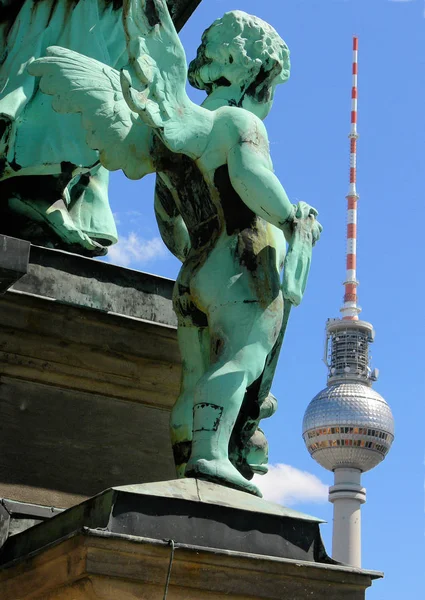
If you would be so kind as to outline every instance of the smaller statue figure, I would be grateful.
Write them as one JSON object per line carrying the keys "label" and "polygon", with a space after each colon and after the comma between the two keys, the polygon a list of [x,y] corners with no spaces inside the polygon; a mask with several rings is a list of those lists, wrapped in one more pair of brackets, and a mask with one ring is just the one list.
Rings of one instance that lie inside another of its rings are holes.
{"label": "smaller statue figure", "polygon": [[[321,233],[316,210],[304,202],[292,205],[273,171],[266,130],[262,122],[271,109],[275,87],[289,77],[289,50],[275,30],[263,21],[238,10],[226,14],[205,32],[197,55],[188,72],[191,83],[209,94],[201,108],[190,101],[185,89],[187,69],[185,55],[164,0],[130,0],[124,16],[129,64],[121,72],[72,51],[56,47],[48,49],[48,57],[33,61],[28,71],[40,79],[40,89],[53,97],[53,108],[60,112],[81,112],[89,146],[99,151],[102,165],[111,170],[121,168],[130,178],[140,178],[149,173],[157,172],[155,207],[161,234],[166,245],[183,263],[174,288],[174,307],[178,317],[178,338],[183,362],[181,391],[171,415],[171,436],[179,476],[202,478],[259,495],[259,490],[250,480],[253,471],[265,471],[256,456],[264,445],[258,426],[259,420],[275,411],[275,401],[268,391],[290,307],[301,303],[311,259],[311,249]],[[285,264],[283,287],[280,272]]]}

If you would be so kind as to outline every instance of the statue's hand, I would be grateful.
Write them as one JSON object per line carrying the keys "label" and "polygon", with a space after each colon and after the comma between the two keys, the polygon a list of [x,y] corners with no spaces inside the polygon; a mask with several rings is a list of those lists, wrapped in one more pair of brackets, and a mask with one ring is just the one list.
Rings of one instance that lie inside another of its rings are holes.
{"label": "statue's hand", "polygon": [[283,293],[285,299],[289,300],[292,304],[296,306],[300,304],[304,293],[308,277],[311,262],[312,248],[319,238],[323,227],[315,220],[318,213],[316,209],[304,202],[299,202],[294,208],[294,214],[291,225],[292,233],[289,243],[288,251],[286,256],[284,268]]}
{"label": "statue's hand", "polygon": [[[300,220],[309,222],[311,230],[312,244],[313,247],[318,240],[323,229],[320,223],[316,219],[318,212],[315,208],[305,202],[301,201],[297,204],[293,205],[294,211],[292,222],[290,225],[292,225],[292,230],[290,238],[292,237],[293,232],[296,225]],[[291,243],[291,238],[287,241]]]}

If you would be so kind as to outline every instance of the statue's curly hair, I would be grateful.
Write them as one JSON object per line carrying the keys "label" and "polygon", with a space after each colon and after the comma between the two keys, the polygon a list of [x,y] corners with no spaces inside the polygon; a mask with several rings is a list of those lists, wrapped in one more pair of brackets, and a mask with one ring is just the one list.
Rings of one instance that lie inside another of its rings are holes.
{"label": "statue's curly hair", "polygon": [[246,87],[247,92],[261,100],[268,99],[272,85],[285,82],[289,78],[290,68],[289,49],[274,28],[259,18],[248,14],[242,11],[232,11],[225,14],[222,18],[215,21],[204,33],[202,37],[202,42],[198,49],[196,58],[190,63],[188,77],[192,86],[205,91],[209,94],[217,86],[234,84]]}

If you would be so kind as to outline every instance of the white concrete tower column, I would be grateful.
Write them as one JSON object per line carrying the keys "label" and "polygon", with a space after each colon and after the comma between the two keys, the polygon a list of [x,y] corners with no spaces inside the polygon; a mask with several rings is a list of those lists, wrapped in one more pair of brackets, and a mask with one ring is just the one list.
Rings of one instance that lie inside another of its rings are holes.
{"label": "white concrete tower column", "polygon": [[335,560],[357,567],[361,568],[361,515],[360,510],[361,506],[366,500],[366,490],[360,485],[361,473],[360,469],[350,468],[337,468],[334,472],[334,485],[329,488],[329,501],[333,503],[334,508],[333,515],[333,532],[332,555]]}

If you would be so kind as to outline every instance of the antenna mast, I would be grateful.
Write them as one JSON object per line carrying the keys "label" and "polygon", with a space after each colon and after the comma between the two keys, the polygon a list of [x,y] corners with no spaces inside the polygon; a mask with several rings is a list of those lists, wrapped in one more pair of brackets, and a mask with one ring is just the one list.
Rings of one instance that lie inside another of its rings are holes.
{"label": "antenna mast", "polygon": [[329,319],[326,326],[325,362],[328,368],[327,386],[311,401],[304,415],[303,434],[305,444],[312,457],[325,468],[334,472],[334,485],[329,488],[329,500],[334,506],[333,531],[333,557],[337,560],[357,567],[361,567],[361,523],[360,506],[366,501],[366,491],[361,484],[361,474],[373,468],[386,457],[394,438],[394,421],[390,408],[384,399],[371,386],[378,376],[377,370],[370,370],[369,345],[374,341],[374,329],[370,323],[360,320],[358,316],[361,310],[357,303],[356,254],[357,195],[356,184],[357,116],[357,64],[358,38],[353,37],[352,97],[350,141],[350,183],[347,198],[348,204],[345,293],[341,319]]}
{"label": "antenna mast", "polygon": [[358,314],[362,311],[358,305],[357,290],[358,282],[356,276],[356,258],[357,236],[357,201],[359,197],[357,193],[356,186],[357,144],[358,135],[357,130],[357,101],[358,97],[357,88],[358,62],[358,38],[354,35],[353,40],[352,86],[351,117],[351,128],[349,136],[350,142],[350,176],[349,191],[347,197],[348,204],[347,209],[347,236],[346,259],[346,279],[344,283],[345,288],[344,303],[341,309],[344,320],[358,320]]}

